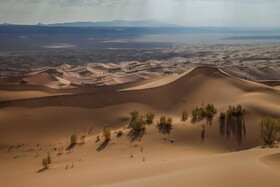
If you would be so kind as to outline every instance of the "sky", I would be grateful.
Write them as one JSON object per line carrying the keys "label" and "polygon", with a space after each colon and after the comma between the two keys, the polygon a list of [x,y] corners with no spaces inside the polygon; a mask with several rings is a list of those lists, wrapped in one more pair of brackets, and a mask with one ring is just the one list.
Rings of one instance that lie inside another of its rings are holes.
{"label": "sky", "polygon": [[29,24],[45,23],[43,24],[82,21],[101,21],[124,20],[155,20],[185,26],[211,26],[240,27],[280,27],[280,0],[0,0],[0,23]]}

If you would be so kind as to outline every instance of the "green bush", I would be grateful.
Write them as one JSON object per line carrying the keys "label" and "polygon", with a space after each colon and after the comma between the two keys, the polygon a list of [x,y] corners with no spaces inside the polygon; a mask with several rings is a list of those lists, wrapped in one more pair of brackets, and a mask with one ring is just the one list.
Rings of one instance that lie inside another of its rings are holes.
{"label": "green bush", "polygon": [[139,118],[139,113],[136,109],[135,111],[130,112],[131,120],[132,121],[133,121]]}
{"label": "green bush", "polygon": [[154,114],[152,113],[147,113],[146,115],[147,119],[144,119],[144,117],[142,115],[140,116],[139,112],[135,110],[135,111],[130,112],[130,116],[131,116],[129,127],[136,131],[140,131],[145,129],[145,124],[148,120],[152,123],[154,118]]}
{"label": "green bush", "polygon": [[243,116],[245,114],[245,110],[242,106],[242,105],[232,106],[230,104],[230,107],[229,105],[226,113],[227,117],[229,117],[238,116],[236,117]]}
{"label": "green bush", "polygon": [[160,118],[160,122],[158,123],[162,124],[166,124],[167,122],[167,117],[165,116],[161,116]]}
{"label": "green bush", "polygon": [[280,131],[280,125],[279,120],[274,119],[270,117],[265,117],[267,118],[263,118],[260,124],[260,135],[264,143],[264,145],[271,146],[273,146],[275,141],[277,137],[277,135]]}
{"label": "green bush", "polygon": [[130,126],[133,130],[138,131],[143,130],[145,129],[145,125],[146,121],[145,121],[143,116],[141,116],[136,119],[132,121],[131,122]]}
{"label": "green bush", "polygon": [[194,122],[194,123],[198,121],[200,121],[206,119],[208,120],[206,121],[211,121],[214,116],[215,114],[216,116],[217,110],[213,104],[208,104],[204,107],[197,107],[196,109],[192,110],[192,122]]}
{"label": "green bush", "polygon": [[172,124],[172,120],[173,122],[172,117],[162,116],[161,115],[160,120],[158,125],[166,125],[171,126]]}
{"label": "green bush", "polygon": [[148,124],[152,124],[155,116],[155,114],[151,112],[148,112],[146,115],[146,121]]}

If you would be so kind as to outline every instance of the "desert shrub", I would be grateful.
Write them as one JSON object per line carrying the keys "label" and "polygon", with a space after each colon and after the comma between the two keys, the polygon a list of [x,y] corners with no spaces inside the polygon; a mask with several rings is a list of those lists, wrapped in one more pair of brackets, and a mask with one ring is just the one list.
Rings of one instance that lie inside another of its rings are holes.
{"label": "desert shrub", "polygon": [[269,146],[273,146],[279,132],[279,120],[274,119],[270,117],[265,117],[267,118],[263,118],[260,124],[260,135],[264,143],[264,145]]}
{"label": "desert shrub", "polygon": [[71,135],[70,139],[71,145],[73,145],[77,143],[77,138],[76,134],[72,134],[74,135]]}
{"label": "desert shrub", "polygon": [[216,113],[217,113],[217,109],[215,108],[213,104],[207,104],[205,108],[204,109],[204,113],[205,117],[209,118],[207,119],[213,118]]}
{"label": "desert shrub", "polygon": [[162,116],[161,115],[159,124],[166,124],[167,122],[167,117],[166,116]]}
{"label": "desert shrub", "polygon": [[135,111],[130,112],[131,121],[133,121],[139,118],[139,113],[136,109]]}
{"label": "desert shrub", "polygon": [[103,130],[103,136],[105,137],[105,141],[109,141],[111,138],[111,131],[110,130],[106,125]]}
{"label": "desert shrub", "polygon": [[117,137],[121,137],[123,135],[123,131],[118,131],[117,136]]}
{"label": "desert shrub", "polygon": [[166,125],[171,126],[172,124],[172,120],[173,122],[172,117],[162,116],[161,115],[160,120],[158,125]]}
{"label": "desert shrub", "polygon": [[145,129],[145,125],[146,121],[145,121],[143,116],[139,116],[139,117],[132,121],[130,125],[131,128],[136,131],[140,131]]}
{"label": "desert shrub", "polygon": [[47,155],[48,156],[42,159],[42,164],[44,168],[44,169],[48,169],[48,167],[51,162],[51,157],[49,152]]}
{"label": "desert shrub", "polygon": [[192,120],[196,120],[194,121],[198,120],[198,106],[196,109],[192,110]]}
{"label": "desert shrub", "polygon": [[157,128],[160,130],[158,131],[164,134],[170,134],[172,127],[172,117],[162,116],[161,115],[159,122],[158,121]]}
{"label": "desert shrub", "polygon": [[230,104],[230,107],[229,105],[226,113],[227,117],[229,117],[238,116],[236,117],[243,116],[245,114],[245,110],[242,106],[242,105],[232,106]]}
{"label": "desert shrub", "polygon": [[[130,116],[131,116],[129,127],[136,131],[140,131],[145,129],[145,123],[147,122],[142,115],[140,116],[139,112],[135,110],[135,111],[130,112]],[[154,117],[154,114],[150,113],[149,112],[146,116],[150,117],[149,118],[149,122],[152,122]]]}
{"label": "desert shrub", "polygon": [[186,121],[188,118],[188,112],[186,110],[182,112],[182,116],[181,121]]}
{"label": "desert shrub", "polygon": [[167,124],[165,124],[171,126],[172,125],[172,121],[173,121],[172,117],[167,117]]}
{"label": "desert shrub", "polygon": [[42,160],[42,164],[45,170],[46,169],[47,169],[49,164],[48,159],[49,158],[43,158]]}
{"label": "desert shrub", "polygon": [[85,144],[85,140],[86,136],[84,135],[80,137],[80,141],[79,144],[81,145]]}
{"label": "desert shrub", "polygon": [[146,115],[146,121],[148,124],[152,124],[155,116],[155,114],[151,112],[148,112]]}

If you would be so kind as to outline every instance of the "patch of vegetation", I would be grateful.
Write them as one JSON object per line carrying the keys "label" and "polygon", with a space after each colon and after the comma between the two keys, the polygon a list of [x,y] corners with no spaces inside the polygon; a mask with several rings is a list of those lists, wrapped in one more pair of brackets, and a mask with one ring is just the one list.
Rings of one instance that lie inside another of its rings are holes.
{"label": "patch of vegetation", "polygon": [[[147,120],[141,115],[140,115],[138,111],[132,111],[134,112],[130,112],[130,117],[131,117],[130,121],[129,128],[131,128],[131,130],[128,134],[128,136],[131,142],[136,141],[140,141],[145,132],[145,125],[147,122]],[[154,115],[152,115],[148,117],[150,117],[150,120],[154,118]]]}
{"label": "patch of vegetation", "polygon": [[103,135],[105,139],[105,141],[110,141],[111,137],[111,132],[109,128],[107,127],[109,126],[105,126],[103,130]]}
{"label": "patch of vegetation", "polygon": [[182,112],[182,116],[181,121],[185,121],[188,120],[188,112],[186,110]]}
{"label": "patch of vegetation", "polygon": [[227,137],[230,137],[231,135],[235,135],[236,137],[237,142],[239,145],[242,141],[242,137],[245,136],[246,136],[246,130],[244,116],[246,112],[242,105],[233,106],[229,105],[227,111],[225,112],[221,112],[220,115],[219,119],[220,125],[220,134],[223,135],[226,133]]}
{"label": "patch of vegetation", "polygon": [[129,127],[136,131],[146,130],[145,129],[145,127],[146,121],[142,115],[140,115],[138,111],[132,111],[134,112],[130,112],[130,116],[131,116]]}
{"label": "patch of vegetation", "polygon": [[204,108],[203,106],[201,107],[197,107],[196,109],[192,110],[192,123],[195,123],[201,121],[205,119],[207,120],[207,124],[212,124],[212,121],[215,114],[216,116],[217,110],[213,104],[207,104]]}
{"label": "patch of vegetation", "polygon": [[264,118],[263,118],[260,124],[260,135],[264,143],[264,147],[265,146],[273,147],[275,144],[276,139],[277,141],[277,137],[280,131],[280,119],[277,119],[279,120],[270,117],[266,117]]}
{"label": "patch of vegetation", "polygon": [[43,158],[42,161],[43,168],[37,171],[38,173],[41,172],[42,172],[48,169],[49,168],[49,164],[52,162],[51,159],[50,152],[49,154],[48,152],[47,157]]}
{"label": "patch of vegetation", "polygon": [[172,127],[172,121],[173,121],[172,117],[162,116],[161,115],[160,120],[157,125],[157,126],[159,130],[159,132],[163,133],[164,134],[170,134]]}
{"label": "patch of vegetation", "polygon": [[148,112],[146,115],[146,121],[148,124],[152,124],[155,116],[155,114],[151,112]]}
{"label": "patch of vegetation", "polygon": [[77,143],[77,136],[78,135],[74,134],[72,136],[71,134],[70,140],[70,144],[67,148],[66,150],[71,150],[73,147],[74,149],[74,147]]}

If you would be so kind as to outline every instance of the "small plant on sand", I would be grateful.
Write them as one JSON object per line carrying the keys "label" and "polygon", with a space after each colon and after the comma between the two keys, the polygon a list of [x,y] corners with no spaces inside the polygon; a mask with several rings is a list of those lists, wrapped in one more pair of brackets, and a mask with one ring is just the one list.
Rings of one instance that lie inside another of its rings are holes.
{"label": "small plant on sand", "polygon": [[162,116],[161,115],[160,120],[157,125],[157,128],[160,130],[158,131],[164,134],[170,134],[172,127],[172,117]]}
{"label": "small plant on sand", "polygon": [[181,121],[185,121],[188,120],[188,112],[186,110],[182,112],[182,116]]}
{"label": "small plant on sand", "polygon": [[[146,121],[142,115],[140,116],[139,112],[137,111],[132,111],[134,112],[130,112],[130,116],[131,116],[129,127],[133,129],[134,131],[138,131],[145,130],[145,125]],[[149,116],[151,121],[153,121],[154,116],[150,115]]]}
{"label": "small plant on sand", "polygon": [[71,135],[70,139],[70,143],[66,150],[68,150],[68,151],[74,148],[74,147],[77,143],[77,138],[76,134],[72,134],[74,135]]}
{"label": "small plant on sand", "polygon": [[134,131],[138,131],[145,130],[145,125],[146,121],[145,121],[143,116],[141,116],[139,117],[133,121],[132,120],[131,127]]}
{"label": "small plant on sand", "polygon": [[75,145],[77,142],[77,138],[76,134],[72,134],[74,135],[71,135],[70,139],[70,143],[71,145]]}
{"label": "small plant on sand", "polygon": [[268,146],[273,147],[277,138],[278,133],[280,132],[280,125],[279,120],[274,119],[270,117],[265,117],[267,118],[263,118],[260,125],[260,134],[265,146]]}
{"label": "small plant on sand", "polygon": [[159,123],[158,124],[158,125],[171,126],[172,126],[172,121],[173,121],[172,117],[162,116],[161,115]]}
{"label": "small plant on sand", "polygon": [[119,132],[118,130],[117,137],[121,137],[123,135],[123,131],[120,130]]}
{"label": "small plant on sand", "polygon": [[109,128],[107,127],[109,126],[105,126],[103,130],[103,135],[105,139],[105,141],[110,141],[111,137],[111,132]]}
{"label": "small plant on sand", "polygon": [[42,161],[43,169],[48,169],[49,163],[47,158],[43,158]]}
{"label": "small plant on sand", "polygon": [[85,144],[85,140],[86,136],[84,135],[80,137],[80,141],[79,144],[81,145]]}
{"label": "small plant on sand", "polygon": [[151,112],[148,112],[146,115],[146,121],[148,124],[152,124],[155,116],[155,114]]}
{"label": "small plant on sand", "polygon": [[136,109],[135,111],[130,112],[130,118],[131,116],[130,123],[131,123],[137,119],[138,119],[140,114],[139,113]]}
{"label": "small plant on sand", "polygon": [[51,157],[49,152],[47,155],[47,157],[43,158],[42,161],[43,169],[45,169],[43,170],[48,169],[49,164],[51,163]]}

